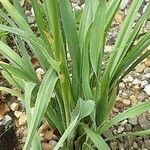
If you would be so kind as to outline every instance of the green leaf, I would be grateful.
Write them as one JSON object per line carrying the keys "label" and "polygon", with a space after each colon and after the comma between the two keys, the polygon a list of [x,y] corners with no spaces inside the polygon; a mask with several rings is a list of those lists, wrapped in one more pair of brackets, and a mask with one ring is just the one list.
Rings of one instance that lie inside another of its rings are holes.
{"label": "green leaf", "polygon": [[98,127],[98,130],[100,134],[104,133],[105,131],[114,125],[123,120],[127,118],[128,118],[132,117],[137,116],[149,110],[150,110],[150,102],[144,102],[142,103],[132,107],[121,113],[120,113],[116,116],[111,119],[110,120],[110,121],[104,123],[102,126]]}
{"label": "green leaf", "polygon": [[72,120],[70,124],[67,129],[66,129],[64,133],[55,147],[54,150],[58,150],[63,144],[64,142],[67,138],[72,133],[74,128],[78,125],[79,121],[85,117],[91,114],[94,109],[95,103],[93,101],[89,100],[85,101],[81,99],[79,99],[78,103],[77,101],[77,106],[76,106],[74,111],[72,113],[72,117],[71,121]]}
{"label": "green leaf", "polygon": [[106,19],[105,14],[106,6],[106,2],[105,0],[101,0],[98,5],[95,17],[93,23],[91,31],[90,49],[90,59],[93,70],[97,78],[99,75],[100,67],[101,65],[104,52],[105,36],[104,37],[105,33],[105,23]]}
{"label": "green leaf", "polygon": [[66,1],[60,1],[59,4],[60,13],[63,26],[64,31],[66,38],[68,46],[72,60],[73,77],[72,82],[73,90],[75,97],[75,99],[77,99],[78,89],[80,78],[80,71],[81,57],[81,53],[80,49],[78,36],[77,33],[77,29],[75,21],[75,17],[72,11],[71,4],[69,0],[64,0]]}
{"label": "green leaf", "polygon": [[[29,82],[25,83],[25,99],[24,97],[26,111],[27,119],[27,123],[29,127],[31,121],[34,114],[32,113],[32,109],[30,105],[32,94],[33,89],[35,88],[36,84],[32,82]],[[32,145],[31,147],[34,149],[41,150],[41,148],[42,150],[40,141],[37,130],[33,138]]]}
{"label": "green leaf", "polygon": [[23,150],[29,149],[31,145],[33,137],[34,137],[35,133],[40,122],[44,114],[45,113],[49,103],[53,91],[58,78],[57,77],[54,71],[55,70],[49,69],[45,75],[43,80],[41,84],[38,92],[36,101],[34,110],[33,114],[35,115],[32,118],[31,122],[28,128],[28,133],[26,142],[24,147]]}
{"label": "green leaf", "polygon": [[92,141],[97,148],[99,150],[110,150],[109,146],[105,143],[104,139],[97,133],[92,130],[86,126],[84,124],[84,129],[87,134],[87,135]]}

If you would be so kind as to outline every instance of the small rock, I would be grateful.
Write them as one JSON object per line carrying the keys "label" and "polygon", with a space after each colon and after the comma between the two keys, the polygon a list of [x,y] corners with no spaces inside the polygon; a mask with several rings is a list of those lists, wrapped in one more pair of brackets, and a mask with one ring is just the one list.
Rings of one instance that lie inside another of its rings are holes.
{"label": "small rock", "polygon": [[124,83],[129,82],[133,82],[134,78],[130,75],[127,75],[124,79],[122,79]]}
{"label": "small rock", "polygon": [[104,132],[103,136],[106,138],[112,138],[113,136],[113,134],[111,130],[109,128],[108,130]]}
{"label": "small rock", "polygon": [[118,133],[119,133],[123,132],[124,128],[123,126],[119,126],[118,129]]}
{"label": "small rock", "polygon": [[36,70],[37,76],[40,81],[42,80],[42,77],[45,73],[43,69],[41,68],[37,68]]}
{"label": "small rock", "polygon": [[150,68],[149,67],[144,69],[144,73],[150,73]]}
{"label": "small rock", "polygon": [[137,79],[133,79],[135,80],[132,82],[134,85],[140,85],[141,83],[141,81]]}
{"label": "small rock", "polygon": [[18,122],[20,126],[22,126],[26,124],[27,123],[27,119],[26,115],[22,115],[19,119],[19,122]]}
{"label": "small rock", "polygon": [[123,10],[127,7],[127,4],[131,1],[129,0],[125,0],[121,1],[120,9]]}
{"label": "small rock", "polygon": [[148,21],[145,26],[146,31],[147,30],[150,30],[150,21]]}
{"label": "small rock", "polygon": [[112,150],[117,150],[118,146],[117,142],[110,142],[110,146]]}
{"label": "small rock", "polygon": [[146,139],[148,140],[144,140],[145,146],[148,150],[150,150],[150,139]]}
{"label": "small rock", "polygon": [[145,66],[148,67],[150,67],[150,60],[149,60],[145,62]]}
{"label": "small rock", "polygon": [[33,24],[35,21],[35,17],[33,16],[27,16],[27,19],[29,24]]}
{"label": "small rock", "polygon": [[113,107],[113,112],[118,113],[120,111],[115,107]]}
{"label": "small rock", "polygon": [[18,103],[13,103],[10,105],[10,109],[13,111],[17,111],[19,106]]}
{"label": "small rock", "polygon": [[150,73],[147,73],[144,75],[145,79],[150,79]]}
{"label": "small rock", "polygon": [[52,140],[48,143],[54,147],[57,145],[57,141],[53,140]]}
{"label": "small rock", "polygon": [[123,98],[122,102],[125,107],[130,105],[131,104],[130,100],[124,99]]}
{"label": "small rock", "polygon": [[131,117],[133,118],[129,118],[128,121],[130,124],[136,126],[138,124],[138,120],[137,117]]}
{"label": "small rock", "polygon": [[144,90],[146,93],[146,94],[150,96],[150,84],[148,85],[146,85],[144,89]]}
{"label": "small rock", "polygon": [[130,96],[131,105],[133,106],[137,104],[137,98],[133,95]]}
{"label": "small rock", "polygon": [[125,87],[125,84],[122,82],[119,83],[119,88],[122,89],[126,88]]}
{"label": "small rock", "polygon": [[123,127],[128,121],[129,120],[127,120],[125,120],[120,123]]}
{"label": "small rock", "polygon": [[139,65],[135,68],[136,72],[141,73],[143,72],[145,68],[145,64],[144,63]]}
{"label": "small rock", "polygon": [[127,131],[131,131],[132,129],[132,125],[130,124],[125,124],[125,128]]}
{"label": "small rock", "polygon": [[144,88],[147,84],[148,86],[148,81],[146,80],[142,81],[141,82],[141,88]]}
{"label": "small rock", "polygon": [[52,150],[53,148],[53,146],[47,143],[42,143],[42,150]]}
{"label": "small rock", "polygon": [[44,139],[45,139],[49,141],[53,139],[57,139],[56,134],[55,136],[52,129],[51,131],[47,131],[44,135],[44,137],[43,135]]}
{"label": "small rock", "polygon": [[17,118],[21,117],[23,114],[23,113],[19,111],[15,111],[14,114],[16,117]]}
{"label": "small rock", "polygon": [[138,120],[140,125],[142,128],[143,129],[149,129],[150,127],[150,121],[147,120],[145,116],[139,116]]}
{"label": "small rock", "polygon": [[104,51],[106,54],[111,52],[112,50],[112,46],[107,46],[106,44]]}
{"label": "small rock", "polygon": [[136,149],[138,149],[138,145],[134,140],[133,145],[133,147]]}
{"label": "small rock", "polygon": [[139,92],[140,88],[139,85],[134,85],[136,86],[133,86],[132,90],[135,92]]}
{"label": "small rock", "polygon": [[44,122],[39,128],[39,132],[40,134],[46,132],[49,128],[49,126],[47,122]]}

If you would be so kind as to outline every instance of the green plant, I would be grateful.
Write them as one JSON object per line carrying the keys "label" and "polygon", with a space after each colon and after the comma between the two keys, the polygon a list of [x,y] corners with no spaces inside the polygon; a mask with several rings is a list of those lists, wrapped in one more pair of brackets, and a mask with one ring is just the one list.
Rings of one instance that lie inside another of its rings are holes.
{"label": "green plant", "polygon": [[[14,0],[14,6],[7,0],[0,0],[0,1],[11,17],[10,19],[2,10],[0,14],[11,26],[0,25],[0,30],[10,32],[16,35],[17,39],[17,44],[20,54],[15,53],[12,49],[2,42],[0,42],[0,52],[10,61],[9,65],[1,61],[0,64],[3,69],[3,75],[13,86],[20,90],[16,91],[3,87],[0,90],[4,90],[11,93],[16,96],[21,97],[25,104],[28,121],[28,134],[24,150],[30,149],[31,144],[33,149],[41,149],[37,131],[38,126],[44,116],[52,128],[57,129],[61,136],[59,141],[54,150],[63,149],[80,149],[84,150],[93,149],[108,150],[110,149],[101,136],[108,129],[119,122],[125,119],[145,112],[150,109],[150,102],[144,102],[125,111],[110,119],[110,113],[114,105],[118,91],[118,85],[121,79],[133,69],[139,63],[150,54],[148,47],[150,43],[150,33],[145,33],[139,40],[138,38],[141,29],[146,20],[149,16],[150,10],[150,5],[149,3],[145,11],[134,27],[133,26],[136,15],[143,1],[144,0],[133,0],[126,17],[122,25],[117,39],[104,69],[102,69],[102,63],[104,60],[104,50],[108,31],[115,15],[119,7],[121,0],[109,0],[107,3],[106,0],[86,0],[85,8],[82,15],[80,22],[79,30],[77,31],[74,13],[72,10],[69,0],[46,0],[41,4],[36,0],[31,0],[32,5],[35,13],[36,22],[40,33],[40,38],[35,35],[26,21],[26,17],[23,12],[18,0]],[[41,66],[46,73],[42,81],[39,80],[30,60],[28,53],[25,48],[24,41],[28,44],[33,53],[38,59]],[[129,133],[126,135],[150,135],[150,130],[133,133]],[[71,72],[69,68],[67,53],[71,55]],[[41,5],[43,6],[44,11],[41,10]],[[42,23],[46,21],[48,25]],[[23,95],[19,91],[22,91]]]}

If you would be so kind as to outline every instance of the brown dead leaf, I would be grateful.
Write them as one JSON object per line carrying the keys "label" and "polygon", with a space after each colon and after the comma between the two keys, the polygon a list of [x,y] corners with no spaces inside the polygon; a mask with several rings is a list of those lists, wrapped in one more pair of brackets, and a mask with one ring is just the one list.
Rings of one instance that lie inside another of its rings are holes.
{"label": "brown dead leaf", "polygon": [[6,112],[10,111],[9,107],[0,99],[0,120],[4,118],[3,117],[6,113]]}

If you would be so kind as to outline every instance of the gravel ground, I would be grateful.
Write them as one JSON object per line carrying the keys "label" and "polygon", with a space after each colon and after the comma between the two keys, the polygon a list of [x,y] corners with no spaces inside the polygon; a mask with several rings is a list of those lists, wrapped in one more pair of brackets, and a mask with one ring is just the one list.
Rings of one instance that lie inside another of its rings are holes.
{"label": "gravel ground", "polygon": [[[120,82],[119,87],[119,93],[117,99],[116,104],[111,115],[113,116],[124,110],[141,102],[146,101],[150,101],[150,56],[143,61],[131,72]],[[6,102],[10,108],[11,116],[15,122],[17,139],[18,139],[17,150],[22,150],[22,147],[25,141],[27,132],[26,127],[27,120],[25,112],[19,100],[15,98],[8,98],[11,100]],[[150,129],[150,111],[143,114],[138,117],[130,118],[122,122],[108,130],[103,136],[106,138],[110,138],[115,135],[122,134],[126,131],[130,132],[131,131],[137,131],[145,129]],[[108,142],[112,150],[150,150],[150,137],[122,137],[115,140],[112,140]],[[126,14],[126,9],[130,3],[131,0],[123,0],[119,11],[116,16],[109,33],[106,47],[105,48],[105,53],[108,54],[110,53],[116,37],[117,37],[120,25],[122,22]],[[54,130],[49,127],[47,123],[44,120],[40,127],[39,131],[42,143],[43,150],[48,150],[53,149],[57,142],[57,137]],[[35,25],[35,20],[33,10],[28,5],[28,9],[26,12],[27,18],[33,29]],[[80,10],[84,8],[84,1],[75,0],[72,5],[74,10]],[[142,32],[150,31],[150,17],[146,24],[143,28]],[[138,14],[137,15],[137,21],[145,8],[148,1],[145,1]],[[38,68],[37,73],[42,76],[42,70]],[[5,96],[6,94],[2,92],[2,99],[7,99]],[[8,117],[5,121],[10,123],[10,118]],[[5,120],[1,120],[0,123],[4,123]],[[24,1],[22,1],[22,5],[24,5]],[[2,80],[1,84],[4,84]],[[37,68],[40,66],[36,66]]]}

